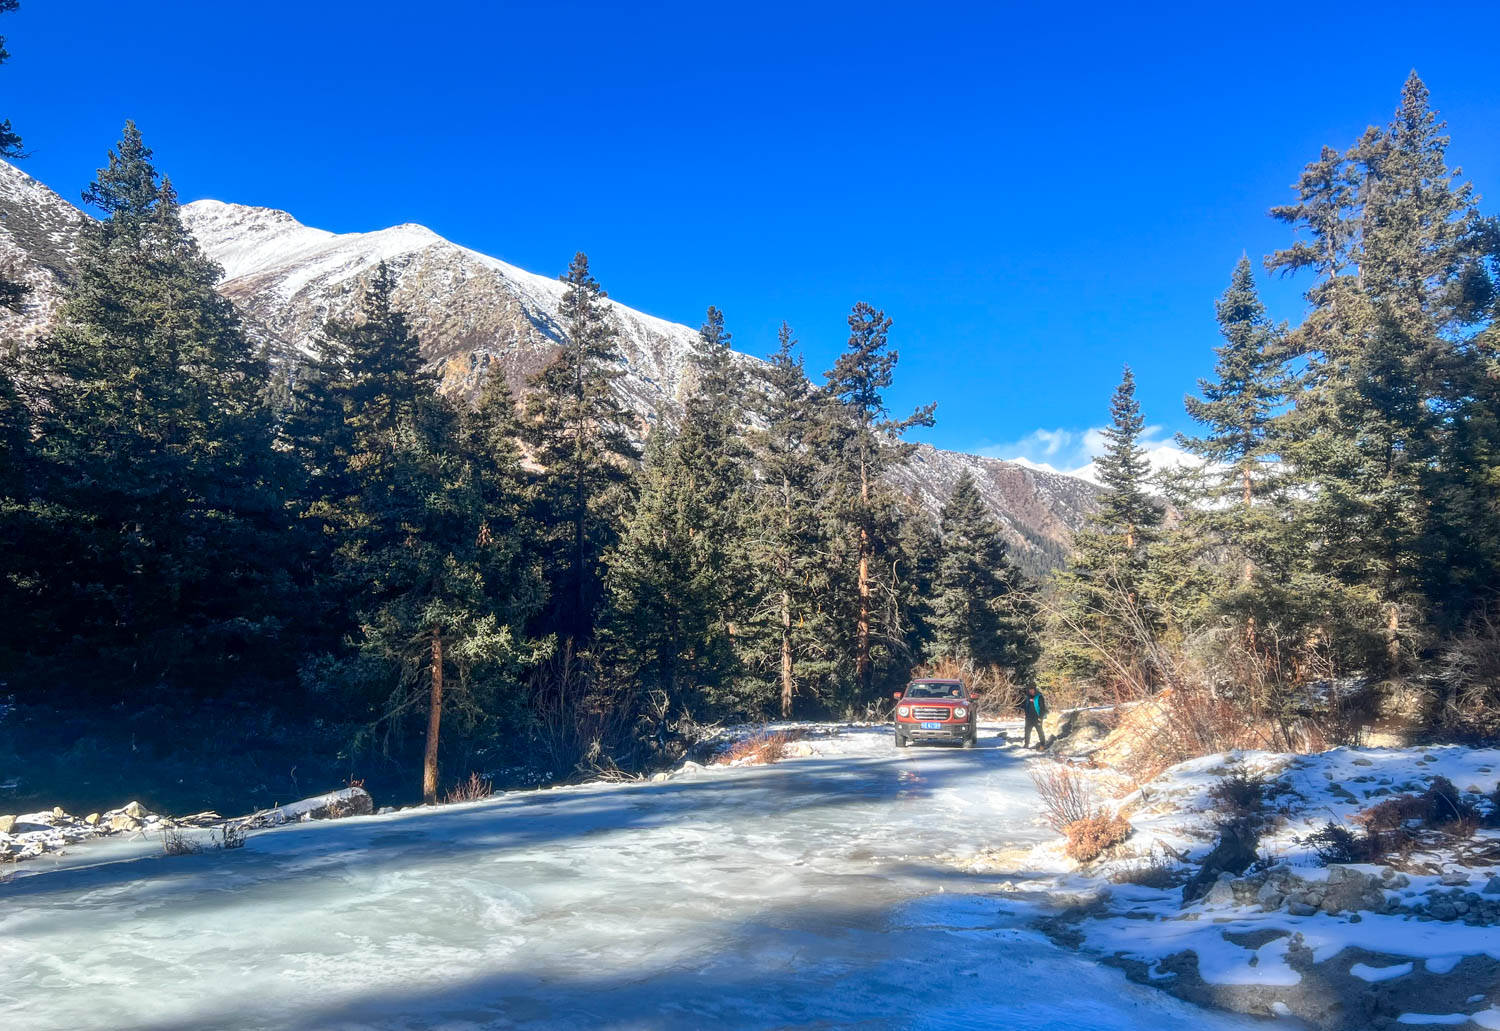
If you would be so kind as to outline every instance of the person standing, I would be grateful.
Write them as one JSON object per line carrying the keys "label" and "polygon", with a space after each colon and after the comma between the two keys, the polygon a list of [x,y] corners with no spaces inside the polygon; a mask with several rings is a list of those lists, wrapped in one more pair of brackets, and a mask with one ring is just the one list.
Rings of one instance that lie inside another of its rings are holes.
{"label": "person standing", "polygon": [[1028,686],[1019,707],[1023,713],[1025,721],[1025,727],[1023,739],[1023,747],[1030,747],[1030,738],[1034,728],[1038,738],[1038,750],[1048,747],[1044,727],[1044,720],[1047,714],[1047,706],[1044,696],[1035,686]]}

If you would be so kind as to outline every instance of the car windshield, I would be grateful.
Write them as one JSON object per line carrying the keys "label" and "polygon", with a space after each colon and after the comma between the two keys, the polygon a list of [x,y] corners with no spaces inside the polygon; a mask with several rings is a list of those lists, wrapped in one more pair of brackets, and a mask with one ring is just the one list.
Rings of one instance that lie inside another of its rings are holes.
{"label": "car windshield", "polygon": [[905,698],[912,699],[961,698],[965,695],[962,686],[958,684],[944,683],[918,683],[910,683],[905,693]]}

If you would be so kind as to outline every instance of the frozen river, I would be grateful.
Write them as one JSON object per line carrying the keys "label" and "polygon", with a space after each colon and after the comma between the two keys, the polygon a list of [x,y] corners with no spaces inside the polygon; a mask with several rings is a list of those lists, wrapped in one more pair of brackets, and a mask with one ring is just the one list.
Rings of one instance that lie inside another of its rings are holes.
{"label": "frozen river", "polygon": [[1035,911],[993,892],[1003,878],[962,873],[936,857],[1042,840],[1023,752],[983,736],[979,750],[894,749],[886,731],[851,731],[819,746],[823,754],[761,768],[691,772],[668,781],[509,794],[483,803],[259,832],[239,851],[163,858],[156,843],[111,844],[23,866],[0,890],[0,1027],[11,1029],[323,1029],[819,1028],[1206,1029],[1261,1026],[1248,1020],[1205,1013],[1057,948],[1025,925]]}

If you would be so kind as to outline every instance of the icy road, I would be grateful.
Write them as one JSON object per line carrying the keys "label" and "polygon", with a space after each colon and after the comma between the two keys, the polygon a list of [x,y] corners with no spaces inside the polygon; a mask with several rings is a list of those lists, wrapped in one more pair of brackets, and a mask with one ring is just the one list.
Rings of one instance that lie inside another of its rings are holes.
{"label": "icy road", "polygon": [[823,741],[817,755],[762,768],[692,771],[668,781],[509,794],[483,803],[260,832],[238,851],[164,858],[157,842],[110,844],[23,866],[0,890],[0,1027],[17,1029],[636,1028],[801,1028],[1216,1029],[1262,1025],[1192,1008],[1055,947],[1025,925],[1036,911],[995,891],[1004,877],[963,873],[936,857],[1042,840],[1023,752],[983,735],[979,750],[894,749],[886,731],[863,730]]}

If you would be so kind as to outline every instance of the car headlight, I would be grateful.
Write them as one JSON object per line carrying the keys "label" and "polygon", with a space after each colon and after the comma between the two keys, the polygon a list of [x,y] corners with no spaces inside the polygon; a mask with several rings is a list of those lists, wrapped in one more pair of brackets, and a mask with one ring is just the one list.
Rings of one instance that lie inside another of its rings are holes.
{"label": "car headlight", "polygon": [[904,705],[899,707],[897,711],[899,716],[906,717],[910,715],[910,708]]}
{"label": "car headlight", "polygon": [[964,706],[960,706],[953,709],[953,714],[954,718],[961,719],[965,718],[969,712]]}

